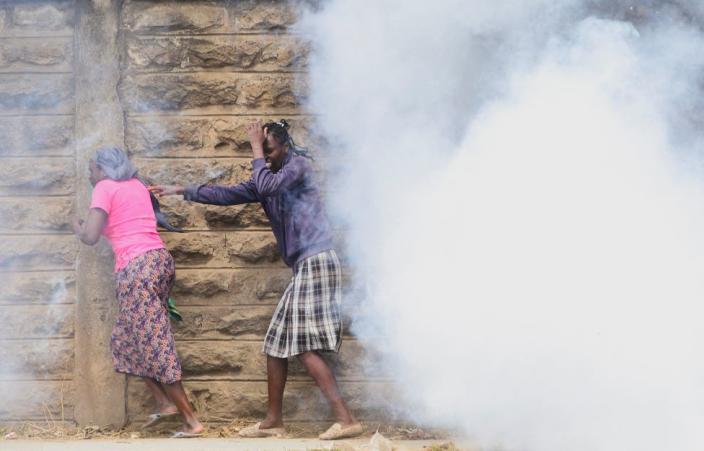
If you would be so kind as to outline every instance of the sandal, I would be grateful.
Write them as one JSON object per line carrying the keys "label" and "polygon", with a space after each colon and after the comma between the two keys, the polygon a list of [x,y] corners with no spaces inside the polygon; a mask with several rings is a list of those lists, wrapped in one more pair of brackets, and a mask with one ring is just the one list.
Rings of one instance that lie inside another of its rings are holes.
{"label": "sandal", "polygon": [[355,437],[361,435],[364,431],[364,429],[360,423],[357,423],[347,427],[343,428],[340,423],[334,423],[328,430],[318,436],[320,440],[336,440],[338,439]]}
{"label": "sandal", "polygon": [[194,438],[201,437],[203,433],[193,433],[182,431],[177,431],[169,438]]}
{"label": "sandal", "polygon": [[260,429],[260,422],[256,423],[256,424],[246,427],[239,431],[239,436],[246,438],[253,438],[276,437],[280,437],[286,434],[285,428],[281,427],[277,428],[272,428]]}
{"label": "sandal", "polygon": [[172,412],[170,413],[153,413],[148,416],[148,421],[141,428],[144,429],[154,426],[160,423],[169,418],[179,415],[179,412]]}

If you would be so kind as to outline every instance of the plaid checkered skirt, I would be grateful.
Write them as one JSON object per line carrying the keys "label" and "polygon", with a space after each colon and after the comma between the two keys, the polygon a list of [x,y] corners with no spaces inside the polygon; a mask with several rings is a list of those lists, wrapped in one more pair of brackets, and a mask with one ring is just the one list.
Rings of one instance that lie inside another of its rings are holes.
{"label": "plaid checkered skirt", "polygon": [[341,301],[341,270],[339,260],[334,250],[328,250],[312,256],[298,263],[294,269],[294,275],[277,306],[268,329],[262,351],[271,357],[288,358],[309,351],[338,351],[342,341],[342,324],[340,311]]}

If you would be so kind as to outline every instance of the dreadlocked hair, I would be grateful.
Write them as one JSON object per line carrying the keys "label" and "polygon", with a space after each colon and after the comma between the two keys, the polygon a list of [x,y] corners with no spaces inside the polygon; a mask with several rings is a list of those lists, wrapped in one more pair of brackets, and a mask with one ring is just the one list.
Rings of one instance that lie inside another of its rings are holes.
{"label": "dreadlocked hair", "polygon": [[288,132],[290,125],[285,119],[282,119],[277,122],[269,122],[263,125],[263,128],[266,129],[268,134],[272,135],[279,144],[288,144],[289,148],[294,154],[313,160],[309,150],[307,148],[297,145]]}

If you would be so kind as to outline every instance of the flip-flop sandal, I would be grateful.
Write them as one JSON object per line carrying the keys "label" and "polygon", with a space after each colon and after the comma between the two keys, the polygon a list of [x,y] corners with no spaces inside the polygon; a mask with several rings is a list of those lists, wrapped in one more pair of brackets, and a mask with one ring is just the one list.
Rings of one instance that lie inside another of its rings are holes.
{"label": "flip-flop sandal", "polygon": [[350,438],[358,436],[363,434],[364,430],[363,426],[359,423],[343,428],[340,423],[334,423],[328,430],[323,433],[319,435],[319,439],[324,440],[336,440],[344,438]]}
{"label": "flip-flop sandal", "polygon": [[253,438],[276,437],[280,437],[286,434],[284,427],[274,428],[260,429],[260,422],[253,425],[246,427],[239,431],[239,436],[246,438]]}
{"label": "flip-flop sandal", "polygon": [[194,438],[201,437],[203,433],[191,433],[183,431],[177,431],[169,438],[176,438],[174,439],[183,438]]}
{"label": "flip-flop sandal", "polygon": [[153,413],[148,416],[148,420],[142,427],[142,429],[152,427],[160,423],[169,418],[179,415],[178,411],[171,413]]}

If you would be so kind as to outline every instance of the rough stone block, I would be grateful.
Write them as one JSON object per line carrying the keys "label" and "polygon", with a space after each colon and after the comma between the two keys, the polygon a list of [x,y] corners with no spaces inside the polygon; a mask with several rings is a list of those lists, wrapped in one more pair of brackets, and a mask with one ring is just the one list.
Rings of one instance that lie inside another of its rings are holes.
{"label": "rough stone block", "polygon": [[0,330],[0,338],[24,339],[43,338],[72,338],[74,331],[74,306],[70,304],[58,304],[54,305],[0,305],[0,323],[4,325]]}
{"label": "rough stone block", "polygon": [[125,108],[130,113],[142,113],[152,111],[186,111],[190,113],[218,114],[229,113],[239,113],[243,114],[264,113],[280,115],[297,113],[305,95],[305,87],[302,80],[295,80],[293,76],[288,74],[273,74],[227,73],[204,72],[197,74],[151,74],[131,75],[124,78],[119,87]]}
{"label": "rough stone block", "polygon": [[51,197],[53,198],[8,198],[0,199],[0,232],[5,231],[40,232],[65,231],[70,230],[70,220],[74,212],[73,198]]}
{"label": "rough stone block", "polygon": [[221,270],[202,270],[178,269],[173,294],[179,306],[252,305],[271,305],[277,303],[291,278],[291,270],[287,268],[261,270],[251,269]]}
{"label": "rough stone block", "polygon": [[268,219],[261,205],[257,204],[246,204],[226,207],[212,206],[208,206],[204,209],[203,218],[208,227],[216,229],[241,228],[253,227],[266,228],[270,227]]}
{"label": "rough stone block", "polygon": [[204,69],[209,70],[216,69],[258,71],[295,71],[305,69],[306,61],[309,49],[303,42],[292,36],[248,36],[239,35],[235,36],[171,37],[149,37],[133,36],[127,40],[127,70],[155,72]]}
{"label": "rough stone block", "polygon": [[272,232],[230,232],[226,234],[228,253],[232,263],[238,265],[266,264],[270,265],[276,263],[283,266],[278,248],[276,240]]}
{"label": "rough stone block", "polygon": [[295,5],[289,2],[282,2],[274,0],[266,1],[244,2],[237,2],[234,16],[236,28],[238,32],[260,32],[283,31],[294,25],[297,19]]}
{"label": "rough stone block", "polygon": [[3,138],[0,142],[0,156],[23,156],[36,155],[67,156],[73,154],[72,141],[74,129],[72,116],[33,116],[29,118],[0,117],[0,134]]}
{"label": "rough stone block", "polygon": [[281,32],[286,30],[296,22],[295,6],[289,3],[275,0],[231,2],[224,0],[211,1],[204,5],[176,1],[130,0],[125,3],[122,17],[123,21],[122,25],[127,31],[142,34],[156,33],[161,34],[237,33]]}
{"label": "rough stone block", "polygon": [[70,114],[73,110],[73,104],[74,88],[72,75],[68,74],[0,74],[0,113],[16,114],[36,112],[43,113]]}
{"label": "rough stone block", "polygon": [[249,179],[251,175],[251,164],[250,160],[239,158],[213,160],[213,159],[202,160],[194,159],[164,160],[135,158],[134,162],[139,169],[140,175],[150,183],[159,184],[204,184],[208,183],[219,184],[232,184]]}
{"label": "rough stone block", "polygon": [[208,229],[213,230],[225,230],[253,228],[270,230],[268,220],[259,203],[230,206],[216,206],[187,202],[176,196],[169,196],[160,198],[161,209],[168,217],[171,224],[185,229],[198,230]]}
{"label": "rough stone block", "polygon": [[0,72],[36,71],[47,72],[72,71],[73,51],[71,38],[56,38],[49,40],[45,38],[14,38],[5,40],[0,48]]}
{"label": "rough stone block", "polygon": [[[184,386],[197,411],[206,418],[210,416],[229,419],[246,417],[259,418],[264,417],[267,403],[266,381],[185,381]],[[390,406],[393,406],[394,399],[397,395],[391,382],[341,382],[340,391],[351,410],[359,417],[392,420],[393,416]],[[293,381],[287,384],[284,399],[284,418],[290,421],[320,421],[332,419],[327,403],[317,387],[311,382]],[[145,417],[153,408],[153,402],[142,382],[130,378],[128,383],[127,402],[128,417],[134,420]]]}
{"label": "rough stone block", "polygon": [[56,272],[26,273],[8,272],[0,273],[0,303],[43,303],[57,304],[74,303],[76,295],[75,279],[75,272]]}
{"label": "rough stone block", "polygon": [[72,420],[74,416],[74,408],[76,400],[76,393],[74,385],[71,381],[0,381],[0,397],[3,401],[0,405],[0,420],[12,420],[16,421],[27,420],[39,420],[46,421],[48,417],[52,418],[56,421]]}
{"label": "rough stone block", "polygon": [[225,253],[226,241],[224,234],[210,233],[189,233],[185,234],[173,233],[163,233],[162,236],[168,249],[174,257],[177,267],[186,266],[225,266],[227,261]]}
{"label": "rough stone block", "polygon": [[265,334],[273,312],[274,306],[218,307],[193,307],[187,306],[179,309],[183,316],[183,322],[174,323],[173,329],[177,339],[229,339],[233,338],[244,339],[261,339]]}
{"label": "rough stone block", "polygon": [[59,269],[72,269],[75,263],[78,247],[77,239],[72,236],[65,235],[61,236],[3,236],[3,245],[0,249],[0,266],[3,270],[36,269],[48,270]]}
{"label": "rough stone block", "polygon": [[12,9],[11,22],[13,28],[43,33],[64,31],[71,28],[73,24],[73,15],[72,2],[64,1],[44,1],[40,2],[20,2]]}
{"label": "rough stone block", "polygon": [[[246,132],[246,126],[255,118],[251,117],[236,117],[220,116],[200,118],[171,116],[155,116],[151,117],[129,117],[126,122],[126,142],[128,148],[133,155],[152,157],[224,157],[239,156],[251,159],[251,148]],[[312,118],[308,117],[287,118],[291,126],[289,130],[296,143],[306,146],[319,146],[319,140],[315,138],[312,127]],[[273,117],[269,120],[279,120],[281,117]]]}
{"label": "rough stone block", "polygon": [[[242,340],[263,339],[268,328],[275,306],[271,305],[263,306],[249,305],[245,306],[219,307],[189,306],[179,307],[183,317],[183,322],[173,323],[175,336],[180,339],[217,340],[238,339]],[[349,337],[347,329],[343,328],[343,334]]]}
{"label": "rough stone block", "polygon": [[184,373],[184,377],[222,378],[246,380],[266,380],[265,356],[261,353],[262,342],[250,341],[246,342],[234,341],[183,341],[177,343],[177,350],[181,359]]}
{"label": "rough stone block", "polygon": [[72,339],[57,339],[55,340],[15,340],[4,342],[0,348],[0,380],[6,379],[70,379],[73,373],[74,351],[74,343]]}
{"label": "rough stone block", "polygon": [[[266,359],[262,351],[262,341],[181,341],[176,344],[181,358],[185,377],[189,379],[199,378],[204,379],[211,378],[241,380],[266,380]],[[335,373],[338,380],[358,380],[362,378],[388,378],[388,373],[377,358],[373,358],[374,353],[365,349],[356,339],[345,339],[339,353],[322,353],[323,356]],[[289,378],[293,380],[306,380],[310,379],[303,367],[297,359],[290,359]]]}
{"label": "rough stone block", "polygon": [[202,211],[201,215],[204,226],[213,229],[239,229],[252,227],[270,229],[269,222],[260,204],[243,204],[245,205],[225,206],[211,206],[209,205],[201,207]]}
{"label": "rough stone block", "polygon": [[75,163],[69,158],[53,158],[40,160],[26,159],[3,159],[4,170],[2,179],[0,179],[0,195],[16,195],[39,194],[64,195],[73,194],[75,179]]}
{"label": "rough stone block", "polygon": [[198,4],[185,2],[171,1],[127,1],[122,12],[123,26],[129,31],[143,33],[192,33],[219,32],[226,26],[227,18],[227,11],[221,3]]}

